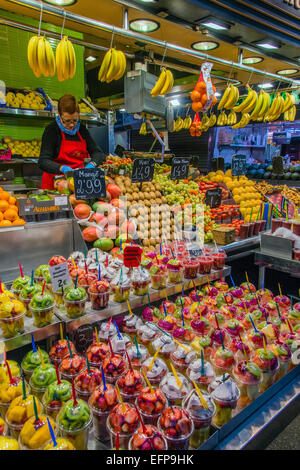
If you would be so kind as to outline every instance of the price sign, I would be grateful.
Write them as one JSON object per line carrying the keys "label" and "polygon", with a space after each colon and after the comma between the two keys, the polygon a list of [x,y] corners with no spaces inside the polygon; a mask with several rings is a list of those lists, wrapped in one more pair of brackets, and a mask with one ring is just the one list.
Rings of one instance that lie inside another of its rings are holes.
{"label": "price sign", "polygon": [[236,176],[245,175],[246,173],[246,155],[236,155],[232,157],[232,163],[231,168],[232,172],[232,176]]}
{"label": "price sign", "polygon": [[283,165],[283,158],[280,156],[275,156],[277,157],[273,157],[272,162],[273,169],[273,173],[279,174],[283,173],[284,170]]}
{"label": "price sign", "polygon": [[106,197],[106,191],[105,176],[103,170],[99,168],[88,168],[84,169],[73,170],[74,179],[75,193],[76,199],[88,199]]}
{"label": "price sign", "polygon": [[133,183],[140,182],[148,181],[152,181],[154,172],[155,163],[154,159],[150,158],[142,158],[138,159],[135,159],[133,164],[133,168],[132,172],[131,179]]}
{"label": "price sign", "polygon": [[52,288],[54,292],[61,291],[59,290],[63,289],[68,286],[71,285],[71,281],[68,268],[67,262],[63,262],[65,263],[57,264],[59,265],[50,266],[50,273],[52,284]]}
{"label": "price sign", "polygon": [[203,252],[202,251],[201,246],[195,243],[191,244],[193,243],[187,245],[187,249],[191,257],[196,257],[201,256]]}
{"label": "price sign", "polygon": [[213,158],[212,161],[212,169],[213,171],[224,170],[224,158],[222,157],[218,157],[220,158]]}
{"label": "price sign", "polygon": [[74,340],[76,350],[80,353],[85,353],[88,348],[93,342],[93,331],[94,333],[93,326],[90,324],[84,324],[80,326],[76,329]]}
{"label": "price sign", "polygon": [[206,191],[205,200],[205,204],[211,207],[211,208],[215,208],[219,206],[221,204],[222,194],[222,189],[220,188],[214,188],[216,189],[211,189]]}
{"label": "price sign", "polygon": [[188,175],[190,159],[189,158],[181,157],[174,157],[172,160],[171,179],[174,180],[187,179]]}

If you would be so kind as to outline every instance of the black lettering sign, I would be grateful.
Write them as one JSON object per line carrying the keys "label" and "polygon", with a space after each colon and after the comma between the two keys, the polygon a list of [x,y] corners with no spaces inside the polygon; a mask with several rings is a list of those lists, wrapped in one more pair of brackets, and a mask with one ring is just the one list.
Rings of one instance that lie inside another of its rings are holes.
{"label": "black lettering sign", "polygon": [[234,155],[232,158],[231,171],[232,169],[232,176],[236,176],[245,175],[246,173],[246,155]]}
{"label": "black lettering sign", "polygon": [[134,160],[132,173],[131,178],[132,182],[135,183],[137,182],[152,181],[154,172],[155,163],[154,159],[150,158],[140,158]]}
{"label": "black lettering sign", "polygon": [[88,199],[105,197],[106,193],[105,176],[103,170],[99,168],[90,168],[86,169],[78,169],[73,171],[74,179],[75,193],[76,199]]}
{"label": "black lettering sign", "polygon": [[187,179],[188,175],[190,159],[189,158],[181,157],[174,157],[172,160],[171,179],[174,180]]}
{"label": "black lettering sign", "polygon": [[93,342],[93,328],[91,324],[83,324],[77,328],[74,339],[75,345],[76,350],[81,353],[85,353],[88,348]]}
{"label": "black lettering sign", "polygon": [[206,191],[205,200],[205,204],[211,207],[211,208],[215,208],[219,206],[220,206],[222,197],[222,189],[220,188],[214,188],[216,189],[211,189]]}

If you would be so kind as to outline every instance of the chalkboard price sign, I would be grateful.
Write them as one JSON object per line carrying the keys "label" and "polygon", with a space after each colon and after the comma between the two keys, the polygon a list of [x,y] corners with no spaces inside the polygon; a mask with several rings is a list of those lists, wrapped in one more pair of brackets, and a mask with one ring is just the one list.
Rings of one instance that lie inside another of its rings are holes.
{"label": "chalkboard price sign", "polygon": [[190,161],[189,158],[181,157],[174,157],[172,160],[171,179],[174,180],[187,179],[188,176],[189,166]]}
{"label": "chalkboard price sign", "polygon": [[245,175],[246,173],[246,155],[236,155],[232,157],[232,163],[231,167],[232,171],[232,176],[236,176]]}
{"label": "chalkboard price sign", "polygon": [[282,156],[275,156],[277,157],[273,157],[272,162],[273,169],[273,173],[278,174],[284,173],[283,160]]}
{"label": "chalkboard price sign", "polygon": [[222,189],[220,188],[214,188],[216,189],[211,189],[206,191],[205,202],[205,204],[211,207],[211,208],[215,208],[219,206],[220,206],[222,197]]}
{"label": "chalkboard price sign", "polygon": [[153,158],[139,158],[134,160],[132,173],[131,178],[131,179],[133,183],[140,182],[152,181],[154,172],[155,162]]}
{"label": "chalkboard price sign", "polygon": [[84,169],[78,169],[73,172],[74,179],[75,193],[76,199],[88,199],[106,197],[106,193],[105,176],[103,170],[99,168],[88,168]]}
{"label": "chalkboard price sign", "polygon": [[88,348],[93,342],[93,332],[94,332],[93,328],[91,324],[83,324],[78,327],[75,333],[74,341],[76,350],[81,353],[85,353]]}

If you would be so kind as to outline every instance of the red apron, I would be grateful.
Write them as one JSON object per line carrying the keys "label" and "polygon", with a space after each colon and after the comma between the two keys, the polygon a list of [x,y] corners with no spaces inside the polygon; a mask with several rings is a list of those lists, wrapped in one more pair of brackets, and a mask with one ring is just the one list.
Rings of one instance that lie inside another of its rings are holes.
{"label": "red apron", "polygon": [[[80,168],[84,168],[84,160],[89,157],[87,150],[86,140],[85,142],[78,131],[77,134],[81,141],[72,141],[66,140],[63,132],[61,130],[62,136],[62,141],[59,156],[53,161],[56,163],[69,166],[74,169]],[[55,175],[44,172],[43,174],[41,188],[53,190],[54,188],[54,177]]]}

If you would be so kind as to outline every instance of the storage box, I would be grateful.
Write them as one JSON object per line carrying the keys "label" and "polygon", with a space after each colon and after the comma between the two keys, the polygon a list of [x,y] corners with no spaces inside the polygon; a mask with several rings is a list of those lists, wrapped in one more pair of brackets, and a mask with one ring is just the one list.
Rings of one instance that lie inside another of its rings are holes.
{"label": "storage box", "polygon": [[234,242],[236,237],[235,230],[234,228],[228,227],[220,227],[213,230],[213,236],[216,243],[220,245],[226,245]]}

